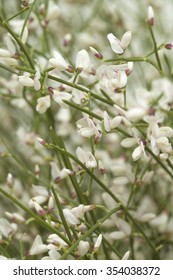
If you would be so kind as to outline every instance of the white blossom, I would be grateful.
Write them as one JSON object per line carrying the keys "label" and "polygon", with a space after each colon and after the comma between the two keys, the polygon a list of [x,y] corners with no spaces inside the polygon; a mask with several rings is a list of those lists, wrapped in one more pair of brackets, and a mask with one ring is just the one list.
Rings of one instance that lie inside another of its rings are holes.
{"label": "white blossom", "polygon": [[131,40],[131,31],[127,31],[126,34],[125,32],[120,42],[118,38],[117,40],[117,37],[116,37],[111,33],[108,34],[107,37],[110,43],[112,49],[115,53],[119,54],[123,54],[125,49],[126,49],[129,44]]}
{"label": "white blossom", "polygon": [[78,249],[78,253],[81,258],[83,256],[86,255],[90,248],[89,242],[85,241],[80,240],[82,241],[79,242]]}
{"label": "white blossom", "polygon": [[29,253],[27,254],[31,255],[34,255],[41,254],[47,251],[48,251],[47,245],[44,244],[40,235],[37,235],[36,238],[35,238],[30,250],[29,249]]}
{"label": "white blossom", "polygon": [[41,97],[37,99],[37,103],[36,110],[37,111],[41,114],[44,114],[51,105],[51,103],[50,96],[48,95]]}

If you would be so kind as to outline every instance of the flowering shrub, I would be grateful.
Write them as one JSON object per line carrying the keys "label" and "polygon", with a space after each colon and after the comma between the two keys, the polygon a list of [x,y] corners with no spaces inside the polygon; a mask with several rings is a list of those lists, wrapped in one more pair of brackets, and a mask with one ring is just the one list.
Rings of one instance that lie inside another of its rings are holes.
{"label": "flowering shrub", "polygon": [[173,223],[172,205],[173,201],[173,152],[172,148],[173,138],[172,118],[173,98],[173,79],[171,50],[173,46],[171,42],[172,26],[172,1],[150,1],[152,5],[148,7],[145,0],[121,1],[102,0],[92,1],[85,0],[33,1],[1,1],[0,34],[2,39],[0,45],[0,114],[1,118],[0,131],[0,259],[142,259],[172,259]]}

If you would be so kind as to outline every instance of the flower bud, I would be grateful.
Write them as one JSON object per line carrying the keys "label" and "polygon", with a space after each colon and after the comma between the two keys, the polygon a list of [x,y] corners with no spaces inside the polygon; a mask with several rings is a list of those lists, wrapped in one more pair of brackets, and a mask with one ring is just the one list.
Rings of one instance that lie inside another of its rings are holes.
{"label": "flower bud", "polygon": [[165,48],[169,50],[171,50],[173,48],[173,44],[171,43],[167,43],[166,45],[165,43]]}
{"label": "flower bud", "polygon": [[148,8],[148,22],[152,27],[154,24],[154,12],[152,7],[150,5]]}
{"label": "flower bud", "polygon": [[100,246],[102,241],[102,234],[100,234],[97,239],[94,245],[94,251],[96,252]]}
{"label": "flower bud", "polygon": [[103,55],[100,53],[94,48],[90,46],[90,50],[95,57],[101,60],[102,58],[103,60]]}

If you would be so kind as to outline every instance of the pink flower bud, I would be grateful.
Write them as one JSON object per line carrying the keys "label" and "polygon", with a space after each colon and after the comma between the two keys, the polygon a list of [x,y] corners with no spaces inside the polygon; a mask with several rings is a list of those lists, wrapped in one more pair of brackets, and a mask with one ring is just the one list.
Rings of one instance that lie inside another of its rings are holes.
{"label": "pink flower bud", "polygon": [[99,59],[103,59],[103,55],[96,50],[95,48],[91,47],[90,46],[90,50],[95,57]]}
{"label": "pink flower bud", "polygon": [[169,50],[171,50],[173,48],[173,44],[171,43],[167,43],[166,45],[165,43],[165,48]]}

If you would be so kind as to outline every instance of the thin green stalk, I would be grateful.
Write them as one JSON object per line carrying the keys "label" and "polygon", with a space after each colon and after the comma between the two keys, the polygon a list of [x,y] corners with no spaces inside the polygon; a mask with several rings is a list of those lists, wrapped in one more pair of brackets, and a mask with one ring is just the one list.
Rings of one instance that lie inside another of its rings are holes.
{"label": "thin green stalk", "polygon": [[[59,151],[62,159],[66,168],[70,170],[73,170],[71,163],[67,154],[62,152],[62,151],[66,150],[64,143],[61,137],[56,135],[52,127],[51,126],[50,131],[51,135],[54,142],[57,145],[62,148]],[[78,195],[78,200],[79,198],[80,203],[84,204],[88,204],[86,203],[86,199],[76,178],[76,176],[70,176],[70,179],[77,195]]]}
{"label": "thin green stalk", "polygon": [[63,260],[65,260],[68,256],[70,254],[76,250],[77,246],[78,246],[80,241],[84,240],[88,237],[98,228],[112,215],[121,209],[118,207],[113,209],[103,217],[97,221],[98,222],[94,225],[82,235],[81,236],[78,240],[69,247],[61,257],[60,259]]}
{"label": "thin green stalk", "polygon": [[149,24],[148,23],[150,33],[152,38],[154,48],[154,52],[155,54],[156,60],[158,64],[160,72],[162,73],[163,71],[160,59],[159,57],[157,45],[153,30],[152,26]]}
{"label": "thin green stalk", "polygon": [[75,103],[73,103],[67,100],[63,100],[63,102],[76,109],[80,111],[84,112],[93,117],[101,121],[104,119],[91,111],[83,107],[78,105]]}
{"label": "thin green stalk", "polygon": [[[157,49],[158,51],[162,49],[162,48],[166,45],[162,43],[162,45],[161,43],[158,47],[157,45]],[[147,54],[146,57],[149,57],[155,53],[155,50],[153,50],[153,51]]]}
{"label": "thin green stalk", "polygon": [[56,81],[60,83],[65,84],[73,88],[75,88],[81,91],[85,92],[89,92],[91,97],[95,98],[96,99],[109,105],[113,105],[114,103],[106,99],[101,97],[94,93],[89,90],[88,88],[80,86],[76,84],[74,84],[70,82],[64,80],[57,77],[51,76],[53,75],[48,75],[48,78],[52,80]]}
{"label": "thin green stalk", "polygon": [[26,7],[21,10],[16,14],[9,18],[5,20],[5,22],[9,22],[11,20],[15,18],[29,9],[29,7]]}
{"label": "thin green stalk", "polygon": [[163,161],[160,161],[158,157],[147,147],[145,149],[148,151],[157,162],[166,172],[171,178],[172,180],[173,178],[173,173],[171,173],[171,171],[161,162]]}
{"label": "thin green stalk", "polygon": [[0,68],[1,68],[11,73],[18,75],[18,73],[15,73],[17,72],[12,69],[12,68],[5,65],[1,63],[0,64]]}
{"label": "thin green stalk", "polygon": [[23,26],[22,25],[21,35],[20,33],[20,38],[22,38],[24,30],[30,15],[34,7],[34,5],[35,5],[37,0],[34,0],[34,1],[29,8],[28,14],[26,15]]}
{"label": "thin green stalk", "polygon": [[146,57],[124,57],[120,58],[121,57],[117,58],[104,60],[104,62],[145,62],[150,64],[160,73],[161,71],[159,67],[158,67],[156,63],[153,62],[153,61]]}
{"label": "thin green stalk", "polygon": [[61,219],[63,225],[68,237],[71,242],[72,242],[72,238],[71,233],[69,227],[69,225],[67,223],[62,210],[62,205],[61,205],[57,194],[53,186],[52,185],[51,189],[53,193],[57,207],[58,207],[58,209]]}

